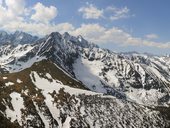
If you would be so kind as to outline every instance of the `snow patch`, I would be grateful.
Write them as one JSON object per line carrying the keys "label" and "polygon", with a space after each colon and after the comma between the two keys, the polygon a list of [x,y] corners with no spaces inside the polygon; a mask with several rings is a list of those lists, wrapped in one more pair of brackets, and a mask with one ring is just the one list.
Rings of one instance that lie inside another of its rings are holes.
{"label": "snow patch", "polygon": [[3,77],[4,80],[8,79],[6,78],[8,77]]}
{"label": "snow patch", "polygon": [[81,57],[79,57],[73,65],[74,71],[76,78],[80,80],[86,85],[87,85],[90,90],[93,90],[100,93],[106,93],[106,91],[103,86],[101,82],[102,79],[99,76],[98,78],[100,71],[101,67],[103,67],[103,63],[100,61],[88,61],[88,59],[84,59]]}
{"label": "snow patch", "polygon": [[161,97],[165,96],[165,94],[158,91],[159,90],[153,89],[148,90],[142,89],[137,89],[131,88],[130,91],[126,92],[126,94],[129,98],[137,103],[142,104],[148,105],[151,106],[157,106],[158,104],[158,99],[163,98]]}
{"label": "snow patch", "polygon": [[20,96],[22,95],[16,92],[14,92],[10,94],[11,99],[12,98],[11,102],[14,110],[11,110],[7,105],[7,109],[5,111],[6,114],[9,119],[11,119],[11,120],[13,123],[16,119],[21,126],[22,124],[22,114],[21,109],[24,109],[24,103],[23,105],[24,102],[22,97]]}
{"label": "snow patch", "polygon": [[63,124],[63,127],[61,128],[70,128],[70,124],[71,118],[68,116]]}
{"label": "snow patch", "polygon": [[46,77],[49,79],[52,79],[52,76],[48,73],[46,73]]}
{"label": "snow patch", "polygon": [[4,84],[7,86],[10,86],[15,84],[12,82],[8,82]]}
{"label": "snow patch", "polygon": [[[55,90],[56,91],[58,91],[62,88],[66,89],[63,91],[70,93],[70,94],[74,94],[78,95],[81,94],[85,94],[89,95],[100,94],[98,93],[97,93],[90,91],[80,89],[74,88],[72,88],[66,85],[63,85],[61,81],[57,81],[53,79],[53,82],[51,82],[44,78],[42,78],[34,71],[32,71],[30,75],[30,77],[32,81],[38,88],[44,90],[42,91],[51,92]],[[36,81],[34,81],[33,76],[34,76]]]}
{"label": "snow patch", "polygon": [[21,83],[24,82],[19,79],[17,79],[17,83]]}

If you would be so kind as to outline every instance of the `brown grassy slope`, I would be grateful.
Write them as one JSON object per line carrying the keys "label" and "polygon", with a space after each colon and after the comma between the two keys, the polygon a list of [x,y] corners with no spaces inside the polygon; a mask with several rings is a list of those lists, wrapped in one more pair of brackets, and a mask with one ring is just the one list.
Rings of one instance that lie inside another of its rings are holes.
{"label": "brown grassy slope", "polygon": [[[29,85],[32,85],[32,80],[31,82],[30,75],[31,71],[35,71],[42,77],[46,78],[50,81],[51,80],[46,77],[46,73],[49,73],[52,77],[54,80],[58,80],[62,82],[65,85],[67,85],[74,88],[78,88],[88,90],[81,82],[75,80],[69,76],[67,75],[61,70],[54,65],[51,61],[47,60],[42,60],[42,61],[34,63],[31,67],[24,70],[16,73],[2,74],[0,76],[0,80],[1,86],[3,85],[4,87],[4,83],[10,82],[9,81],[14,83],[13,87],[10,86],[10,90],[13,91],[13,89],[18,92],[19,92],[24,88],[29,88],[28,84]],[[16,80],[19,79],[24,82],[22,83],[17,83]],[[7,77],[8,78],[4,80],[3,77]]]}
{"label": "brown grassy slope", "polygon": [[[30,100],[36,94],[38,95],[38,99],[43,100],[44,98],[42,94],[41,95],[41,90],[37,90],[31,80],[30,75],[31,71],[35,71],[42,77],[46,78],[46,73],[49,73],[52,77],[53,79],[61,81],[63,84],[74,88],[78,88],[88,90],[83,84],[73,79],[67,75],[61,70],[55,66],[52,62],[47,60],[43,60],[43,61],[35,63],[31,67],[24,70],[20,72],[7,74],[1,74],[0,77],[0,102],[1,104],[4,98],[7,103],[8,101],[8,105],[11,106],[11,103],[9,102],[11,99],[9,95],[13,92],[17,92],[21,94],[22,94],[23,98],[25,94],[21,92],[27,90],[28,90],[28,96],[30,96]],[[14,83],[14,85],[6,86],[4,84],[8,82],[10,82]],[[1,108],[0,108],[3,112],[5,109],[4,105],[0,104]],[[23,82],[21,83],[17,83],[17,79],[19,79]],[[3,77],[7,77],[7,79],[3,79]],[[49,80],[50,82],[50,79]]]}
{"label": "brown grassy slope", "polygon": [[[24,115],[26,115],[32,112],[33,108],[35,110],[33,103],[34,100],[37,104],[42,105],[45,97],[42,94],[40,89],[36,89],[35,85],[33,84],[31,79],[30,77],[30,73],[33,71],[37,72],[41,77],[47,78],[45,73],[49,73],[52,77],[53,79],[61,81],[64,85],[69,86],[74,88],[78,88],[88,90],[82,83],[77,81],[73,79],[69,76],[67,75],[61,70],[54,65],[51,61],[47,60],[42,60],[41,62],[37,62],[31,66],[31,67],[16,73],[11,73],[1,74],[0,77],[0,109],[3,113],[5,111],[6,107],[7,106],[3,104],[3,100],[5,100],[5,101],[10,108],[13,109],[11,102],[11,97],[9,96],[12,92],[16,92],[20,93],[24,100],[24,105],[26,106],[25,110],[23,110]],[[12,125],[11,127],[14,127],[18,125],[14,123],[13,124],[10,124],[8,119],[0,115],[0,123],[2,126],[0,125],[0,128],[6,127],[10,127],[10,125]],[[8,82],[11,82],[15,84],[13,85],[7,86],[4,84]],[[19,79],[23,82],[21,83],[17,83],[17,79]],[[24,94],[26,93],[22,92],[26,90],[28,90],[28,94]],[[32,113],[33,115],[38,116],[36,113]],[[7,77],[7,79],[3,79],[3,77]],[[50,81],[53,81],[49,79],[47,79]]]}

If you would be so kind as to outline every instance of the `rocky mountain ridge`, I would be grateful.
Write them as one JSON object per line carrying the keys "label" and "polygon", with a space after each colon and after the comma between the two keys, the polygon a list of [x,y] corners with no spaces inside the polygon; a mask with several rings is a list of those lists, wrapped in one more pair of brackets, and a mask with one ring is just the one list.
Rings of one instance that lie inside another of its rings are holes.
{"label": "rocky mountain ridge", "polygon": [[[90,43],[81,36],[74,37],[67,33],[61,34],[57,32],[54,32],[45,37],[26,44],[21,43],[17,45],[11,43],[0,45],[0,55],[1,89],[1,95],[0,99],[2,108],[0,111],[4,117],[16,125],[26,127],[151,127],[169,127],[169,122],[165,111],[168,111],[169,102],[170,70],[170,57],[153,56],[135,53],[129,54],[115,53],[109,50],[100,48],[97,45]],[[16,108],[16,103],[20,104],[20,108]],[[164,111],[162,111],[158,108],[162,106]]]}
{"label": "rocky mountain ridge", "polygon": [[27,44],[32,43],[39,39],[37,36],[33,36],[27,33],[21,31],[17,31],[13,33],[10,33],[10,34],[4,31],[0,31],[0,45],[3,44],[9,43],[17,45],[18,44]]}

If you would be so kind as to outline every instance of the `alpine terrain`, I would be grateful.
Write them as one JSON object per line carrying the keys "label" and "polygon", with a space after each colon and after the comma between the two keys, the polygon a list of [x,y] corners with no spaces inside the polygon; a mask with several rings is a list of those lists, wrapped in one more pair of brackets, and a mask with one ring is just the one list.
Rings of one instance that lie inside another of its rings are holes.
{"label": "alpine terrain", "polygon": [[39,38],[26,33],[17,31],[13,34],[9,34],[1,30],[0,35],[0,120],[0,128],[86,128],[165,128],[170,127],[170,72],[170,57],[145,54],[141,54],[133,52],[129,53],[116,53],[107,49],[103,49],[96,45],[85,40],[82,36],[72,36],[68,33],[61,34],[57,32],[54,32],[42,38]]}

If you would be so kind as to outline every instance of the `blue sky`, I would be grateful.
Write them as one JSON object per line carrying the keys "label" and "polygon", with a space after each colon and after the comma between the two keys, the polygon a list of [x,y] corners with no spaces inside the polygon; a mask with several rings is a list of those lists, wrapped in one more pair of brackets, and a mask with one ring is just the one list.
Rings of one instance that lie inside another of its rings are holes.
{"label": "blue sky", "polygon": [[76,36],[81,35],[86,39],[97,44],[102,47],[107,48],[111,50],[121,52],[132,51],[145,52],[157,54],[170,54],[170,30],[168,25],[170,24],[170,15],[168,14],[170,11],[169,4],[170,6],[170,1],[168,0],[160,1],[162,0],[95,0],[0,0],[0,26],[1,30],[5,30],[11,32],[18,30],[24,31],[36,35],[43,36],[53,31],[59,31],[61,34],[67,31],[71,34]]}

